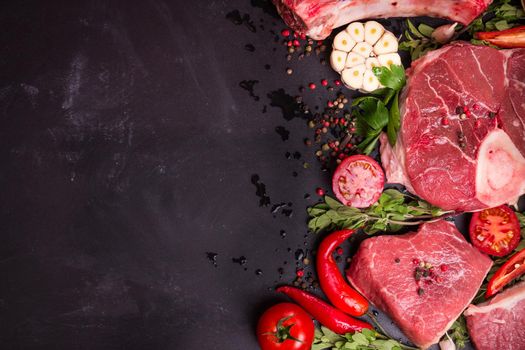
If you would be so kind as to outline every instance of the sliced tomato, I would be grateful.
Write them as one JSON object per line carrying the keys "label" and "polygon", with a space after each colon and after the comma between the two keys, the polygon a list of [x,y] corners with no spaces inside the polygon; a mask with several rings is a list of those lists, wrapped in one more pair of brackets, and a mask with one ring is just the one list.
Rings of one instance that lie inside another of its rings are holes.
{"label": "sliced tomato", "polygon": [[481,251],[490,255],[502,257],[513,251],[519,243],[520,239],[520,227],[518,219],[516,215],[512,209],[505,205],[497,207],[486,209],[473,214],[470,224],[469,231],[472,244]]}
{"label": "sliced tomato", "polygon": [[521,276],[525,273],[525,250],[521,250],[521,251],[511,257],[505,264],[501,266],[490,280],[488,284],[486,293],[484,297],[488,298],[502,290],[504,286],[508,284],[512,281]]}
{"label": "sliced tomato", "polygon": [[362,155],[354,155],[343,160],[334,173],[332,180],[332,187],[335,194],[339,201],[346,205],[358,208],[366,208],[377,202],[382,192],[384,185],[384,172],[378,163],[370,157]]}

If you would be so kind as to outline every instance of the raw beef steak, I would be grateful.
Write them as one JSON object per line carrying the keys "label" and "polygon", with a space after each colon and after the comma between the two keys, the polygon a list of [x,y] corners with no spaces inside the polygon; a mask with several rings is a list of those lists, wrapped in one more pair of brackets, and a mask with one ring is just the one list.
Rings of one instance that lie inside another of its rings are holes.
{"label": "raw beef steak", "polygon": [[492,0],[402,0],[398,1],[384,0],[272,0],[287,25],[295,31],[306,34],[312,38],[318,40],[324,39],[331,33],[332,29],[357,20],[371,18],[406,17],[425,16],[444,17],[467,25],[485,10]]}
{"label": "raw beef steak", "polygon": [[469,333],[472,340],[478,350],[521,350],[525,349],[525,281],[512,287],[497,295],[489,301],[476,306],[472,305],[465,311]]}
{"label": "raw beef steak", "polygon": [[413,343],[423,348],[427,348],[438,341],[456,319],[469,304],[475,295],[492,264],[491,260],[468,243],[451,222],[439,221],[422,225],[418,232],[395,236],[388,235],[369,238],[361,244],[347,271],[347,277],[353,286],[376,306],[387,313]]}
{"label": "raw beef steak", "polygon": [[401,128],[396,145],[392,150],[385,137],[382,138],[381,157],[388,182],[404,184],[411,192],[437,206],[447,210],[474,211],[516,201],[525,190],[525,49],[501,50],[459,42],[429,53],[413,63],[407,73],[408,77],[407,85],[401,97]]}

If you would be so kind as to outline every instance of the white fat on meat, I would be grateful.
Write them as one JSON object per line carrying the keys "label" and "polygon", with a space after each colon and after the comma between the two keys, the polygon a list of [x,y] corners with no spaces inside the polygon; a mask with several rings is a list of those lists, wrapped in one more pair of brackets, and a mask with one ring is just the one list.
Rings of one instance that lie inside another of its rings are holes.
{"label": "white fat on meat", "polygon": [[495,129],[488,134],[481,144],[478,153],[476,176],[476,195],[478,199],[489,207],[497,206],[508,202],[509,198],[517,199],[525,190],[525,160],[508,135],[502,129]]}
{"label": "white fat on meat", "polygon": [[[468,309],[464,313],[465,316],[472,316],[476,314],[482,314],[489,313],[496,309],[502,309],[511,311],[519,302],[525,299],[525,282],[521,282],[521,283],[515,286],[504,291],[504,292],[497,295],[492,299],[487,302],[477,305],[470,305]],[[495,320],[497,324],[498,320]]]}

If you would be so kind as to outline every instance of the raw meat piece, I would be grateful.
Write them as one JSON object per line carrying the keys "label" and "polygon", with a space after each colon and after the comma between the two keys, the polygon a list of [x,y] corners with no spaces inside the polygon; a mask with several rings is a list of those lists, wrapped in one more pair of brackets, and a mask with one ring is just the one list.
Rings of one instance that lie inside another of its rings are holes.
{"label": "raw meat piece", "polygon": [[358,20],[370,18],[407,17],[423,16],[444,17],[464,24],[468,24],[482,13],[493,0],[401,0],[397,1],[385,0],[272,0],[287,25],[294,30],[306,34],[317,41],[328,37],[333,29],[348,23]]}
{"label": "raw meat piece", "polygon": [[381,141],[382,162],[387,178],[387,182],[404,184],[410,191],[431,203],[446,210],[473,211],[516,201],[525,191],[525,49],[501,50],[458,42],[429,53],[413,63],[407,73],[408,77],[407,85],[400,99],[402,123],[396,146],[392,149],[384,136]]}
{"label": "raw meat piece", "polygon": [[[468,243],[452,223],[444,221],[420,225],[419,231],[397,236],[387,235],[369,238],[361,244],[347,271],[347,276],[352,285],[373,304],[388,314],[413,343],[423,348],[427,348],[438,341],[456,319],[469,304],[475,295],[492,264],[492,260]],[[416,282],[416,269],[421,262],[431,264],[433,268],[431,276],[423,277]]]}
{"label": "raw meat piece", "polygon": [[525,349],[525,281],[510,288],[497,295],[489,301],[476,306],[472,305],[465,311],[466,320],[470,336],[475,345],[477,350],[521,350]]}

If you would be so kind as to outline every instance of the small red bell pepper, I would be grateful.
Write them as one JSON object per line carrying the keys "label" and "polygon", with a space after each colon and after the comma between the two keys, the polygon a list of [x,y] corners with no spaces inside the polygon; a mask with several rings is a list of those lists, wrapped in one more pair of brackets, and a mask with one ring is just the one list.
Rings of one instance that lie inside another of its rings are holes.
{"label": "small red bell pepper", "polygon": [[488,284],[487,289],[485,296],[487,299],[502,290],[504,286],[525,273],[525,249],[512,256],[506,263],[501,266],[490,280]]}
{"label": "small red bell pepper", "polygon": [[503,48],[525,48],[525,26],[519,26],[509,29],[500,31],[486,32],[479,32],[475,34],[475,39],[483,40],[493,45]]}
{"label": "small red bell pepper", "polygon": [[360,316],[366,313],[368,309],[368,301],[349,285],[345,280],[337,265],[333,255],[334,250],[354,233],[354,230],[343,230],[330,233],[321,243],[318,249],[317,258],[317,271],[321,288],[327,297],[333,305],[344,312],[354,316]]}
{"label": "small red bell pepper", "polygon": [[322,300],[314,295],[296,288],[288,286],[284,286],[277,288],[277,291],[285,294],[298,304],[323,325],[338,334],[352,333],[364,329],[373,329],[372,325],[366,322],[351,317]]}

